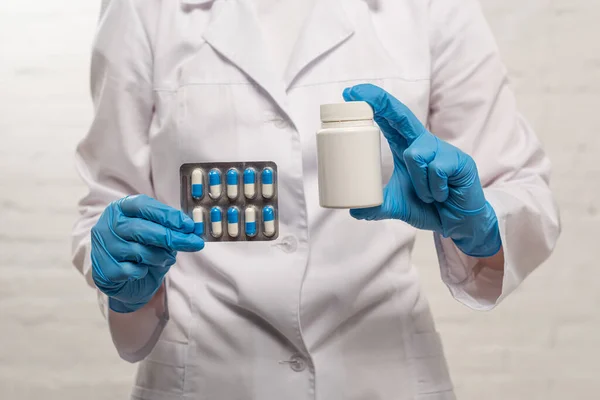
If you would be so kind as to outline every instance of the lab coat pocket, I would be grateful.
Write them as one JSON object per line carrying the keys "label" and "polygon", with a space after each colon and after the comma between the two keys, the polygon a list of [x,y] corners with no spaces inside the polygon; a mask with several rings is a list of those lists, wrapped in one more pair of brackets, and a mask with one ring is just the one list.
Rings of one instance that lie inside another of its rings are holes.
{"label": "lab coat pocket", "polygon": [[443,352],[443,348],[441,340],[437,332],[426,332],[424,333],[414,333],[411,338],[409,349],[409,360],[411,364],[414,376],[414,380],[416,387],[416,400],[454,400],[453,387]]}
{"label": "lab coat pocket", "polygon": [[135,400],[180,400],[183,395],[185,372],[185,357],[187,350],[187,345],[183,343],[179,343],[163,340],[159,340],[150,354],[139,365],[131,398]]}

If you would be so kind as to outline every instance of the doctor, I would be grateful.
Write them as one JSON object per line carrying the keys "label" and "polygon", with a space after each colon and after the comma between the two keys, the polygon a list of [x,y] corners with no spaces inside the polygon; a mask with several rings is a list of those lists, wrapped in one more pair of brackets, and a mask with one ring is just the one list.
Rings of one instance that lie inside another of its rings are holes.
{"label": "doctor", "polygon": [[[73,231],[74,263],[98,292],[116,349],[124,360],[140,362],[132,399],[276,400],[329,400],[454,399],[439,337],[410,259],[416,228],[433,231],[443,281],[457,300],[476,310],[491,310],[551,253],[559,234],[559,218],[548,184],[549,163],[531,129],[519,115],[494,41],[475,0],[112,0],[102,16],[92,58],[92,89],[96,117],[77,151],[77,166],[90,191],[81,201],[81,216]],[[279,167],[280,235],[276,242],[207,244],[193,234],[193,222],[179,210],[179,168],[182,163],[226,160],[274,160]],[[338,102],[342,97],[348,101],[368,101],[387,140],[382,150],[387,184],[383,206],[346,213],[318,207],[315,141],[320,103]]]}

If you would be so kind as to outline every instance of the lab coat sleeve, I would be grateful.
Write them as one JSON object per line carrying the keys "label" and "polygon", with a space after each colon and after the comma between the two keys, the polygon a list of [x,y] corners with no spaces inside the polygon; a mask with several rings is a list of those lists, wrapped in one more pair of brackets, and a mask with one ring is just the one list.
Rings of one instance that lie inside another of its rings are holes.
{"label": "lab coat sleeve", "polygon": [[[127,195],[136,194],[153,195],[149,150],[149,128],[153,112],[152,69],[152,55],[147,33],[130,0],[111,0],[102,14],[94,43],[91,64],[91,89],[94,108],[94,117],[89,131],[77,147],[76,156],[76,168],[89,190],[79,203],[80,216],[73,229],[72,242],[74,264],[85,277],[90,286],[95,287],[91,276],[90,231],[108,204]],[[136,312],[129,314],[118,314],[108,309],[106,296],[97,291],[101,309],[108,320],[112,338],[119,353],[126,361],[134,362],[144,358],[153,346],[168,318],[166,292],[164,286],[151,302]]]}
{"label": "lab coat sleeve", "polygon": [[430,46],[432,59],[429,128],[437,136],[452,143],[472,156],[476,162],[486,197],[496,212],[504,251],[505,263],[503,272],[480,267],[479,260],[466,256],[448,239],[436,234],[434,238],[440,264],[442,278],[456,299],[469,307],[480,310],[491,309],[510,293],[537,267],[548,258],[556,243],[560,230],[558,210],[549,187],[550,163],[533,131],[518,113],[514,96],[509,87],[505,68],[502,63],[496,43],[476,0],[429,0]]}

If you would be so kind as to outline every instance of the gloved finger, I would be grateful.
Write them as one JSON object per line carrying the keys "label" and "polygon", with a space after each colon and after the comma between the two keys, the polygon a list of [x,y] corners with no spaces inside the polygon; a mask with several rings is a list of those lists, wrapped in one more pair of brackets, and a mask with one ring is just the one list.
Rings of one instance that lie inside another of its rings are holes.
{"label": "gloved finger", "polygon": [[420,136],[429,133],[422,123],[418,119],[407,106],[384,90],[376,86],[369,84],[361,84],[344,90],[343,97],[348,101],[364,101],[370,104],[374,111],[375,117],[384,118],[395,131],[383,134],[389,142],[398,142],[398,137],[402,137],[407,141],[409,146]]}
{"label": "gloved finger", "polygon": [[376,207],[353,209],[350,210],[350,215],[354,218],[358,220],[362,220],[373,221],[379,220],[386,219],[383,215],[382,208],[381,206],[376,206]]}
{"label": "gloved finger", "polygon": [[[121,283],[131,280],[142,279],[148,272],[148,267],[142,264],[137,264],[129,262],[118,262],[108,250],[103,239],[92,230],[92,240],[93,242],[91,255],[92,261],[92,273],[94,281],[100,289],[108,289],[113,290],[120,289],[120,287],[115,287],[114,283]],[[106,290],[102,290],[107,294]]]}
{"label": "gloved finger", "polygon": [[436,157],[437,145],[436,138],[432,135],[430,136],[426,135],[420,137],[404,152],[403,157],[412,183],[416,193],[420,200],[426,203],[431,203],[435,200],[430,189],[428,173],[428,164]]}
{"label": "gloved finger", "polygon": [[143,245],[159,247],[169,251],[195,252],[204,249],[204,241],[198,236],[192,233],[184,233],[173,230],[153,222],[144,219],[121,217],[116,222],[113,227],[114,232],[122,239],[139,243]]}
{"label": "gloved finger", "polygon": [[441,203],[446,201],[449,195],[448,178],[447,172],[450,170],[447,157],[436,157],[428,166],[429,187],[434,200]]}
{"label": "gloved finger", "polygon": [[361,85],[350,88],[346,88],[343,93],[344,101],[366,101],[374,110],[374,120],[378,125],[393,151],[398,148],[397,155],[401,160],[401,155],[404,149],[408,148],[408,144],[405,138],[398,132],[396,128],[392,126],[382,113],[377,113],[377,109],[374,101],[363,97],[359,88]]}
{"label": "gloved finger", "polygon": [[122,272],[113,276],[113,282],[123,282],[131,280],[140,280],[144,278],[148,273],[149,267],[148,265],[129,262],[119,262],[120,267],[119,271]]}
{"label": "gloved finger", "polygon": [[475,161],[468,155],[459,150],[456,151],[454,159],[447,168],[448,180],[450,185],[456,187],[462,187],[471,186],[476,180],[478,183],[478,176],[477,167]]}
{"label": "gloved finger", "polygon": [[137,195],[124,198],[117,202],[123,214],[128,217],[133,218],[139,218],[154,222],[175,231],[186,233],[192,233],[194,230],[194,223],[192,219],[182,212],[164,204],[146,195]]}
{"label": "gloved finger", "polygon": [[110,251],[113,257],[119,262],[127,261],[140,264],[145,264],[153,267],[164,268],[172,266],[176,260],[176,252],[162,248],[153,246],[148,246],[135,242],[111,242],[115,244],[111,244],[107,245],[108,251]]}
{"label": "gloved finger", "polygon": [[470,156],[451,144],[438,139],[434,136],[437,143],[438,150],[436,151],[435,164],[436,168],[443,170],[448,181],[448,185],[452,187],[458,187],[469,186],[473,184],[474,178],[478,178],[477,167],[474,161]]}
{"label": "gloved finger", "polygon": [[166,268],[151,268],[148,270],[148,274],[146,278],[150,283],[154,282],[157,288],[162,282],[162,280],[167,273],[169,271],[170,267]]}
{"label": "gloved finger", "polygon": [[386,138],[390,137],[395,136],[395,141],[387,140],[387,141],[391,151],[394,157],[395,162],[399,162],[404,163],[403,156],[404,151],[408,148],[408,143],[403,137],[396,134],[395,129],[391,127],[387,121],[383,118],[375,116],[375,121],[380,128]]}

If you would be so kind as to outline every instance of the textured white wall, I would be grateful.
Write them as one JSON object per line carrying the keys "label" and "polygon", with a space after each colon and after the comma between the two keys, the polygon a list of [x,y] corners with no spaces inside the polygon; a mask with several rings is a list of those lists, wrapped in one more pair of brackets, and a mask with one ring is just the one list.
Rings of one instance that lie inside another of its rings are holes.
{"label": "textured white wall", "polygon": [[[593,249],[600,236],[596,228],[600,222],[599,173],[600,136],[595,126],[600,126],[600,1],[594,0],[482,0],[508,65],[523,112],[536,128],[554,162],[554,187],[562,209],[564,232],[555,256],[498,309],[488,313],[473,313],[456,303],[440,282],[429,234],[421,235],[416,252],[416,259],[443,338],[460,400],[600,399],[600,267],[596,265]],[[0,9],[0,399],[126,399],[135,368],[117,359],[93,295],[70,265],[69,232],[76,213],[76,200],[84,191],[73,169],[73,148],[90,121],[91,111],[87,86],[89,50],[100,1],[57,0],[31,3],[15,0],[3,0]]]}

